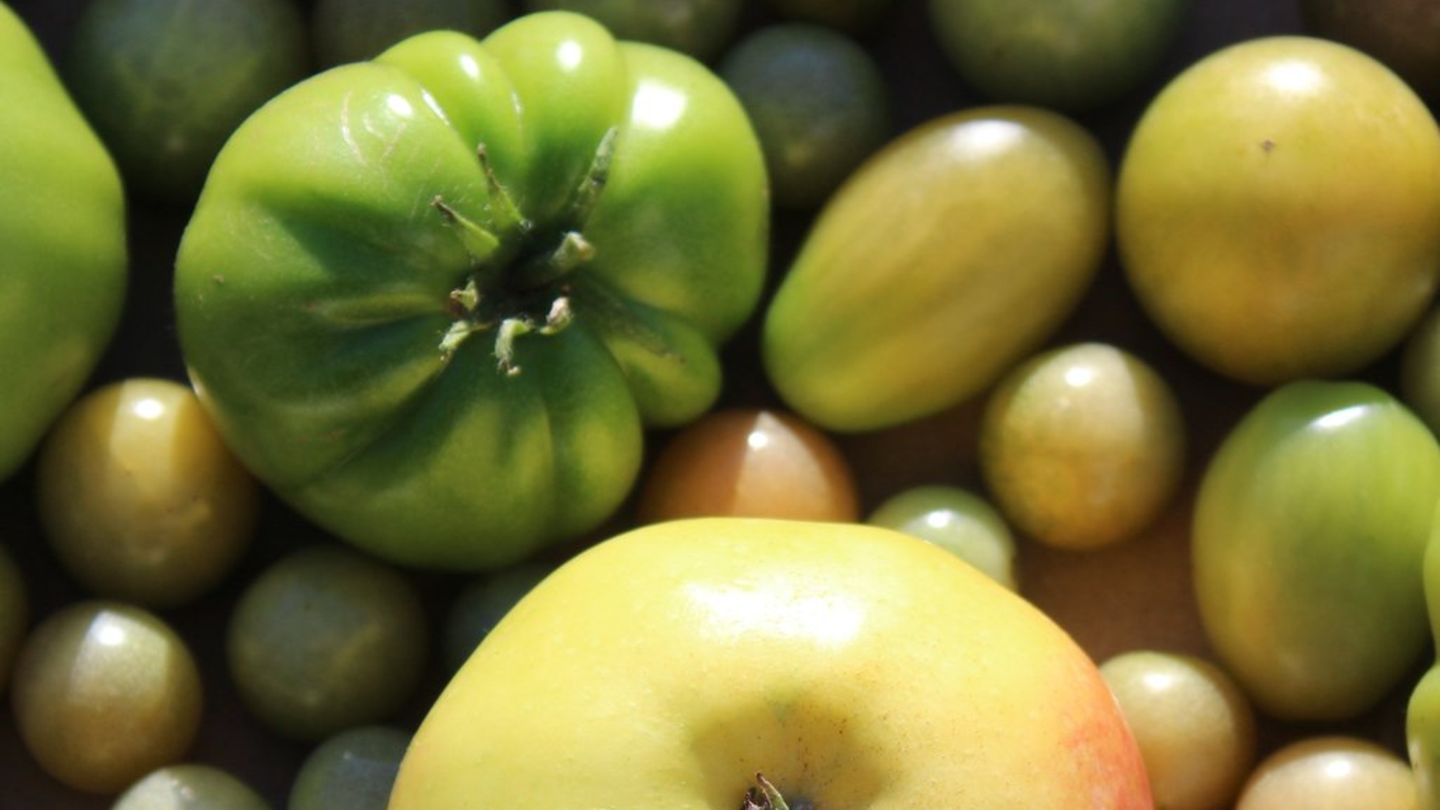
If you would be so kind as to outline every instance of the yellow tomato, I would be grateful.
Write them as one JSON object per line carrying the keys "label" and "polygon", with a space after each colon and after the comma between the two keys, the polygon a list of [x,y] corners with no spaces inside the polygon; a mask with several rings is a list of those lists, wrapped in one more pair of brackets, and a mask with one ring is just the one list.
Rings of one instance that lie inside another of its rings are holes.
{"label": "yellow tomato", "polygon": [[896,532],[866,526],[765,520],[711,519],[660,523],[600,544],[560,568],[521,601],[482,643],[432,709],[409,749],[392,795],[390,810],[662,808],[692,810],[738,807],[761,773],[796,807],[879,810],[963,808],[970,810],[1147,810],[1153,806],[1139,751],[1096,667],[1064,632],[1024,601],[944,550]]}
{"label": "yellow tomato", "polygon": [[1333,43],[1298,36],[1249,41],[1220,51],[1187,70],[1157,97],[1138,124],[1125,156],[1117,189],[1117,236],[1122,259],[1140,301],[1171,339],[1201,362],[1242,381],[1268,385],[1306,376],[1333,376],[1360,368],[1396,343],[1422,313],[1440,275],[1440,133],[1425,106],[1395,75],[1361,52]]}

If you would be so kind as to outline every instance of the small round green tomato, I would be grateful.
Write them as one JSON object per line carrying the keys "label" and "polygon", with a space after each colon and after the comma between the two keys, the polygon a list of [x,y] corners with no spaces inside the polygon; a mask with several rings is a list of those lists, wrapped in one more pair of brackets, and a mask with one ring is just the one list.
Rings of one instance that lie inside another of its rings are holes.
{"label": "small round green tomato", "polygon": [[72,102],[37,41],[8,5],[0,3],[0,180],[0,188],[9,190],[0,201],[0,241],[5,256],[0,278],[0,454],[0,482],[6,479],[28,458],[53,421],[82,388],[117,325],[125,298],[126,258],[124,197],[115,164]]}
{"label": "small round green tomato", "polygon": [[790,19],[819,23],[853,32],[860,32],[891,10],[895,4],[895,0],[770,0],[769,4],[780,16]]}
{"label": "small round green tomato", "polygon": [[899,530],[947,549],[1011,590],[1018,588],[1014,567],[1016,551],[1015,542],[1004,520],[985,500],[963,489],[946,486],[921,486],[897,494],[884,502],[868,517],[868,524]]}
{"label": "small round green tomato", "polygon": [[146,776],[123,793],[110,810],[270,810],[269,805],[250,787],[229,773],[211,766],[196,764],[185,764],[161,768]]}
{"label": "small round green tomato", "polygon": [[371,59],[390,46],[412,35],[435,29],[455,30],[480,37],[502,24],[509,15],[508,0],[317,0],[313,11],[312,28],[318,61],[325,66]]}
{"label": "small round green tomato", "polygon": [[1078,110],[1108,103],[1136,85],[1155,68],[1179,29],[1187,0],[929,0],[933,31],[962,76],[985,94],[998,100],[1032,103],[1061,109]]}
{"label": "small round green tomato", "polygon": [[400,573],[349,550],[337,547],[314,547],[294,552],[272,565],[241,595],[232,615],[227,638],[229,669],[245,705],[269,728],[293,739],[318,740],[349,727],[384,719],[397,711],[417,686],[426,662],[428,629],[415,587]]}
{"label": "small round green tomato", "polygon": [[52,546],[69,572],[96,594],[154,607],[170,607],[186,603],[208,591],[230,570],[251,541],[259,500],[258,486],[224,444],[190,388],[164,379],[134,379],[100,388],[77,402],[55,426],[42,448],[36,484],[41,520]]}
{"label": "small round green tomato", "polygon": [[684,52],[703,60],[711,58],[728,42],[739,22],[742,0],[602,0],[524,0],[528,11],[560,10],[573,12],[589,16],[608,28],[617,39],[645,42]]}
{"label": "small round green tomato", "polygon": [[985,481],[1001,510],[1017,529],[1047,544],[1066,549],[1092,549],[1131,538],[1151,524],[1172,500],[1184,472],[1185,426],[1175,396],[1162,378],[1144,362],[1121,349],[1101,343],[1084,343],[1053,350],[1031,360],[1009,374],[991,396],[980,427],[980,462]]}
{"label": "small round green tomato", "polygon": [[1426,645],[1428,624],[1421,569],[1440,490],[1440,447],[1427,427],[1388,393],[1362,382],[1303,382],[1287,384],[1268,395],[1235,426],[1207,467],[1197,495],[1192,532],[1193,579],[1206,634],[1223,662],[1263,712],[1288,720],[1339,720],[1365,712],[1407,676]]}
{"label": "small round green tomato", "polygon": [[774,198],[779,205],[804,209],[822,202],[862,160],[880,146],[888,133],[888,90],[874,60],[850,38],[815,25],[788,24],[768,27],[751,34],[731,50],[720,67],[720,73],[746,108],[765,154]]}
{"label": "small round green tomato", "polygon": [[1167,810],[1208,810],[1230,805],[1253,763],[1256,749],[1256,725],[1254,714],[1243,692],[1227,674],[1209,662],[1188,656],[1152,651],[1136,651],[1115,656],[1100,666],[1100,672],[1111,689],[1140,748],[1157,807]]}
{"label": "small round green tomato", "polygon": [[1177,346],[1218,372],[1251,384],[1272,385],[1299,378],[1340,376],[1370,363],[1401,340],[1424,312],[1440,276],[1440,129],[1421,100],[1381,63],[1353,49],[1319,39],[1276,37],[1246,42],[1218,51],[1186,70],[1160,93],[1140,119],[1125,153],[1117,191],[1116,232],[1121,262],[1142,306]]}
{"label": "small round green tomato", "polygon": [[534,563],[520,565],[497,572],[473,583],[461,591],[450,609],[443,631],[443,650],[448,671],[457,671],[508,611],[550,572],[551,567]]}
{"label": "small round green tomato", "polygon": [[66,76],[78,103],[114,155],[129,186],[150,197],[173,202],[193,201],[213,159],[233,130],[262,103],[303,76],[307,68],[305,25],[297,9],[288,0],[98,0],[89,4],[75,29]]}
{"label": "small round green tomato", "polygon": [[92,601],[70,606],[42,621],[26,640],[15,669],[11,697],[19,735],[42,768],[59,781],[79,791],[107,794],[118,793],[148,772],[179,759],[192,743],[201,720],[202,686],[194,659],[183,641],[162,620],[143,610],[119,603]]}
{"label": "small round green tomato", "polygon": [[397,729],[381,726],[368,726],[345,731],[328,738],[306,758],[292,787],[287,810],[385,810],[396,776],[410,740],[410,735]]}
{"label": "small round green tomato", "polygon": [[1332,736],[1302,740],[1277,751],[1262,762],[1248,780],[1234,810],[1420,810],[1414,777],[1406,763],[1394,754],[1369,740]]}

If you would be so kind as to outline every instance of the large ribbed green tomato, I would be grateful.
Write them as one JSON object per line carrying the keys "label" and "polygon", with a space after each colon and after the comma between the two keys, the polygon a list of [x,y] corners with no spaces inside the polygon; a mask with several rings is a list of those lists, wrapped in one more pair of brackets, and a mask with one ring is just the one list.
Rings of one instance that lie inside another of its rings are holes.
{"label": "large ribbed green tomato", "polygon": [[769,209],[763,157],[742,109],[722,83],[698,62],[655,46],[616,42],[602,27],[578,15],[555,12],[522,17],[480,42],[454,32],[431,32],[402,42],[373,61],[328,71],[281,94],[243,125],[219,156],[181,246],[175,283],[179,335],[196,387],[233,449],[262,479],[312,519],[344,538],[397,562],[434,567],[483,568],[514,562],[545,543],[589,530],[616,509],[638,474],[643,426],[681,424],[709,408],[721,386],[716,347],[750,314],[762,289]]}
{"label": "large ribbed green tomato", "polygon": [[76,109],[36,41],[16,14],[0,3],[0,188],[5,191],[0,203],[0,365],[0,481],[25,460],[52,421],[78,392],[117,325],[124,298],[126,262],[124,202],[119,175],[107,152]]}
{"label": "large ribbed green tomato", "polygon": [[1440,277],[1440,133],[1425,106],[1405,84],[1375,60],[1345,46],[1305,37],[1278,37],[1242,43],[1217,52],[1184,72],[1155,99],[1137,126],[1124,158],[1117,190],[1116,227],[1121,259],[1140,302],[1169,337],[1190,355],[1219,372],[1253,384],[1271,385],[1303,377],[1343,375],[1366,365],[1398,342],[1422,313]]}

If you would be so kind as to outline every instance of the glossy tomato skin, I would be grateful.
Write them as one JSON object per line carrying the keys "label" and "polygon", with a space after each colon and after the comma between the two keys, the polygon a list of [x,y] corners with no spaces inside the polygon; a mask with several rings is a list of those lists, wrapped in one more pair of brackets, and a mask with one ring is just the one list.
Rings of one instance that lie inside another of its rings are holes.
{"label": "glossy tomato skin", "polygon": [[0,430],[0,481],[9,476],[29,455],[55,417],[79,391],[117,325],[124,299],[126,275],[125,210],[120,178],[112,160],[71,101],[38,44],[13,11],[0,4],[0,188],[9,190],[0,204],[0,244],[5,246],[5,270],[0,275]]}
{"label": "glossy tomato skin", "polygon": [[[1418,782],[1423,810],[1434,810],[1440,807],[1440,663],[1431,667],[1416,686],[1407,705],[1406,731],[1409,759]],[[1430,541],[1427,546],[1424,559],[1424,588],[1430,623],[1432,641],[1440,631],[1440,519],[1432,522]]]}
{"label": "glossy tomato skin", "polygon": [[1271,385],[1303,377],[1342,375],[1369,363],[1400,340],[1422,313],[1440,275],[1440,132],[1426,107],[1404,83],[1373,59],[1343,45],[1301,37],[1278,37],[1242,43],[1213,54],[1181,74],[1151,104],[1135,130],[1123,160],[1117,192],[1117,238],[1124,269],[1144,308],[1168,336],[1195,359],[1226,375],[1252,384]]}
{"label": "glossy tomato skin", "polygon": [[[514,562],[546,543],[591,529],[619,505],[639,471],[642,426],[681,424],[708,409],[721,388],[716,346],[748,317],[762,288],[768,221],[764,160],[743,111],[722,83],[694,60],[656,47],[616,42],[599,25],[575,14],[553,12],[520,18],[480,42],[450,31],[407,39],[372,62],[330,70],[280,95],[243,125],[219,157],[181,245],[175,282],[179,335],[193,381],[231,447],[257,475],[314,521],[372,552],[405,564],[462,569],[492,568]],[[523,321],[533,330],[501,350],[507,322]],[[568,250],[575,263],[562,273],[546,261]]]}
{"label": "glossy tomato skin", "polygon": [[781,396],[804,418],[832,431],[862,431],[899,424],[955,405],[986,388],[1048,335],[1070,311],[1088,285],[1102,258],[1108,232],[1110,179],[1105,159],[1093,136],[1065,117],[1033,107],[1000,106],[979,108],[938,118],[901,136],[868,160],[829,200],[766,312],[762,340],[764,367]]}
{"label": "glossy tomato skin", "polygon": [[1204,627],[1217,653],[1260,708],[1275,717],[1300,720],[1331,720],[1355,716],[1369,708],[1405,675],[1426,644],[1426,617],[1420,569],[1440,484],[1440,447],[1423,423],[1387,393],[1364,383],[1303,381],[1284,386],[1262,400],[1231,432],[1206,470],[1197,498],[1192,535],[1195,586]]}
{"label": "glossy tomato skin", "polygon": [[797,807],[908,810],[924,807],[1023,808],[1034,810],[1154,810],[1139,751],[1094,664],[1059,628],[1032,606],[944,550],[890,530],[844,524],[732,518],[676,521],[648,526],[596,545],[556,570],[503,619],[442,693],[411,743],[392,794],[390,810],[455,810],[478,807],[577,808],[601,807],[700,810],[738,806],[759,771]]}

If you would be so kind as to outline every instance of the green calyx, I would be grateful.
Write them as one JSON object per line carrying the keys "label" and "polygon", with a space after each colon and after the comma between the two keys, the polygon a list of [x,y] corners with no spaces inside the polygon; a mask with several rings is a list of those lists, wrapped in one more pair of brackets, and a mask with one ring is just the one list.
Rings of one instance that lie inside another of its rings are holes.
{"label": "green calyx", "polygon": [[450,293],[448,304],[455,319],[438,346],[447,362],[472,334],[495,330],[493,353],[499,370],[511,377],[522,371],[515,361],[515,342],[524,335],[555,335],[571,323],[570,277],[594,258],[596,250],[582,232],[607,182],[617,130],[612,127],[601,139],[589,169],[574,192],[564,214],[548,227],[541,228],[524,216],[495,173],[483,143],[477,148],[477,158],[486,179],[494,222],[494,231],[473,221],[436,196],[430,204],[461,241],[473,265],[464,285]]}

